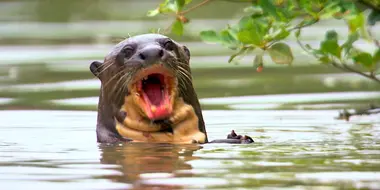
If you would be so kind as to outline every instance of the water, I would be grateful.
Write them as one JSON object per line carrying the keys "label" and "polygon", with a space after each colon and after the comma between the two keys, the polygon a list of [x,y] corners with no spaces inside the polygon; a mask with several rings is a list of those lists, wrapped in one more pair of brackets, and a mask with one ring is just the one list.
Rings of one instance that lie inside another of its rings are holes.
{"label": "water", "polygon": [[[293,49],[296,62],[291,67],[273,64],[268,57],[263,57],[267,64],[262,73],[257,73],[252,66],[252,55],[245,57],[238,65],[226,63],[231,51],[220,46],[201,43],[196,33],[205,28],[221,28],[239,16],[238,4],[220,0],[218,11],[212,6],[207,6],[192,14],[193,19],[184,37],[171,36],[189,47],[192,55],[191,62],[195,87],[201,102],[209,140],[225,138],[233,128],[237,133],[251,136],[256,143],[245,145],[217,144],[193,145],[176,145],[137,143],[110,145],[96,143],[96,112],[100,83],[89,71],[89,63],[94,60],[101,60],[113,45],[130,34],[144,33],[151,28],[166,26],[170,21],[161,17],[157,20],[145,17],[146,10],[156,6],[158,1],[144,1],[92,0],[98,4],[75,0],[68,0],[63,4],[48,4],[36,1],[0,1],[0,189],[192,189],[380,189],[380,115],[356,116],[347,121],[335,119],[341,109],[366,108],[370,103],[380,104],[379,85],[358,75],[315,64],[315,60],[301,51],[291,38],[289,42]],[[340,23],[330,21],[308,29],[303,38],[313,45],[317,44],[315,40],[323,36],[326,26],[336,28],[339,34],[347,34],[346,28]],[[374,49],[369,45],[360,41],[359,46],[366,49]]]}
{"label": "water", "polygon": [[254,187],[263,188],[275,187],[284,189],[333,188],[371,188],[376,189],[380,187],[380,117],[376,116],[355,117],[349,122],[333,119],[337,112],[333,110],[299,111],[232,111],[222,110],[204,111],[210,139],[223,138],[232,129],[236,129],[239,133],[251,135],[257,143],[246,145],[212,144],[201,145],[164,145],[139,143],[116,146],[98,145],[95,138],[95,127],[96,111],[36,111],[1,111],[0,138],[0,182],[3,189],[24,189],[32,186],[35,189],[113,189],[144,188],[158,186],[169,189],[186,188],[204,188],[208,189],[235,188],[239,187],[249,189]]}

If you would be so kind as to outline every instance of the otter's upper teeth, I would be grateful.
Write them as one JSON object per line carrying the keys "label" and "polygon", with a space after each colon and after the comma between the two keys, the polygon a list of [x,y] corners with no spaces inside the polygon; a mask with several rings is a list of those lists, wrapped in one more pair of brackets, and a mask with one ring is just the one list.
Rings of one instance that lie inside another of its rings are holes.
{"label": "otter's upper teeth", "polygon": [[139,93],[135,93],[136,96],[140,96],[140,94]]}
{"label": "otter's upper teeth", "polygon": [[147,80],[149,78],[146,76],[142,79]]}

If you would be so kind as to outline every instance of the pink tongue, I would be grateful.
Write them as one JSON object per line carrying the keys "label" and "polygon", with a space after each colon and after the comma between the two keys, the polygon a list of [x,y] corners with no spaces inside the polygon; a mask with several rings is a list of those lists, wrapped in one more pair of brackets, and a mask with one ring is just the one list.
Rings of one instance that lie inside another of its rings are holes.
{"label": "pink tongue", "polygon": [[161,86],[160,84],[156,84],[148,83],[147,85],[146,83],[144,90],[150,101],[152,105],[156,105],[156,106],[160,105],[162,99]]}

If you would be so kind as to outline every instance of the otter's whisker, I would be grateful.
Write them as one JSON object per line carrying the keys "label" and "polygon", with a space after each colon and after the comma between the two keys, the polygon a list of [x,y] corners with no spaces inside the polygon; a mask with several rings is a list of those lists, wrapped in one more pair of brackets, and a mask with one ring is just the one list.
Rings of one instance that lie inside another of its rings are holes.
{"label": "otter's whisker", "polygon": [[115,79],[118,75],[122,74],[123,70],[121,70],[119,71],[105,83],[104,87],[107,87],[109,83]]}
{"label": "otter's whisker", "polygon": [[[106,67],[102,68],[102,70],[98,73],[101,74],[104,72],[114,64],[114,62],[110,61],[105,62],[103,65],[108,65]],[[109,64],[107,64],[107,62],[112,62]]]}
{"label": "otter's whisker", "polygon": [[115,87],[118,86],[120,86],[120,88],[115,89],[112,89],[112,93],[115,98],[119,98],[125,96],[127,94],[128,90],[128,85],[130,82],[132,78],[134,73],[135,73],[137,69],[136,68],[132,69],[131,68],[124,72],[126,73],[120,77],[120,78],[116,83]]}
{"label": "otter's whisker", "polygon": [[[127,88],[128,81],[127,79],[130,74],[130,72],[124,72],[124,74],[120,77],[116,83],[116,84],[112,90],[111,89],[111,93],[112,93],[114,97],[119,98],[124,91],[125,93],[125,89]],[[121,86],[120,88],[116,88],[117,86]],[[120,85],[118,84],[123,83]]]}
{"label": "otter's whisker", "polygon": [[188,80],[186,81],[191,83],[192,80],[191,77],[190,73],[185,69],[180,66],[178,67],[180,72],[180,73]]}

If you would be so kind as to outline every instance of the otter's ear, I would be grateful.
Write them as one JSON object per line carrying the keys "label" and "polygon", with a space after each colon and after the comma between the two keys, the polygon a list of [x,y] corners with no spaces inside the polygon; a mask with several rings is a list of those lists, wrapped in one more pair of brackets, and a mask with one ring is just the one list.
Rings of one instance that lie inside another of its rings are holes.
{"label": "otter's ear", "polygon": [[187,60],[191,59],[190,58],[190,50],[185,46],[183,46],[184,51],[187,57]]}
{"label": "otter's ear", "polygon": [[100,75],[100,70],[103,63],[102,63],[98,61],[95,61],[91,63],[90,66],[90,70],[93,74],[95,76],[98,78],[100,78],[99,73]]}

